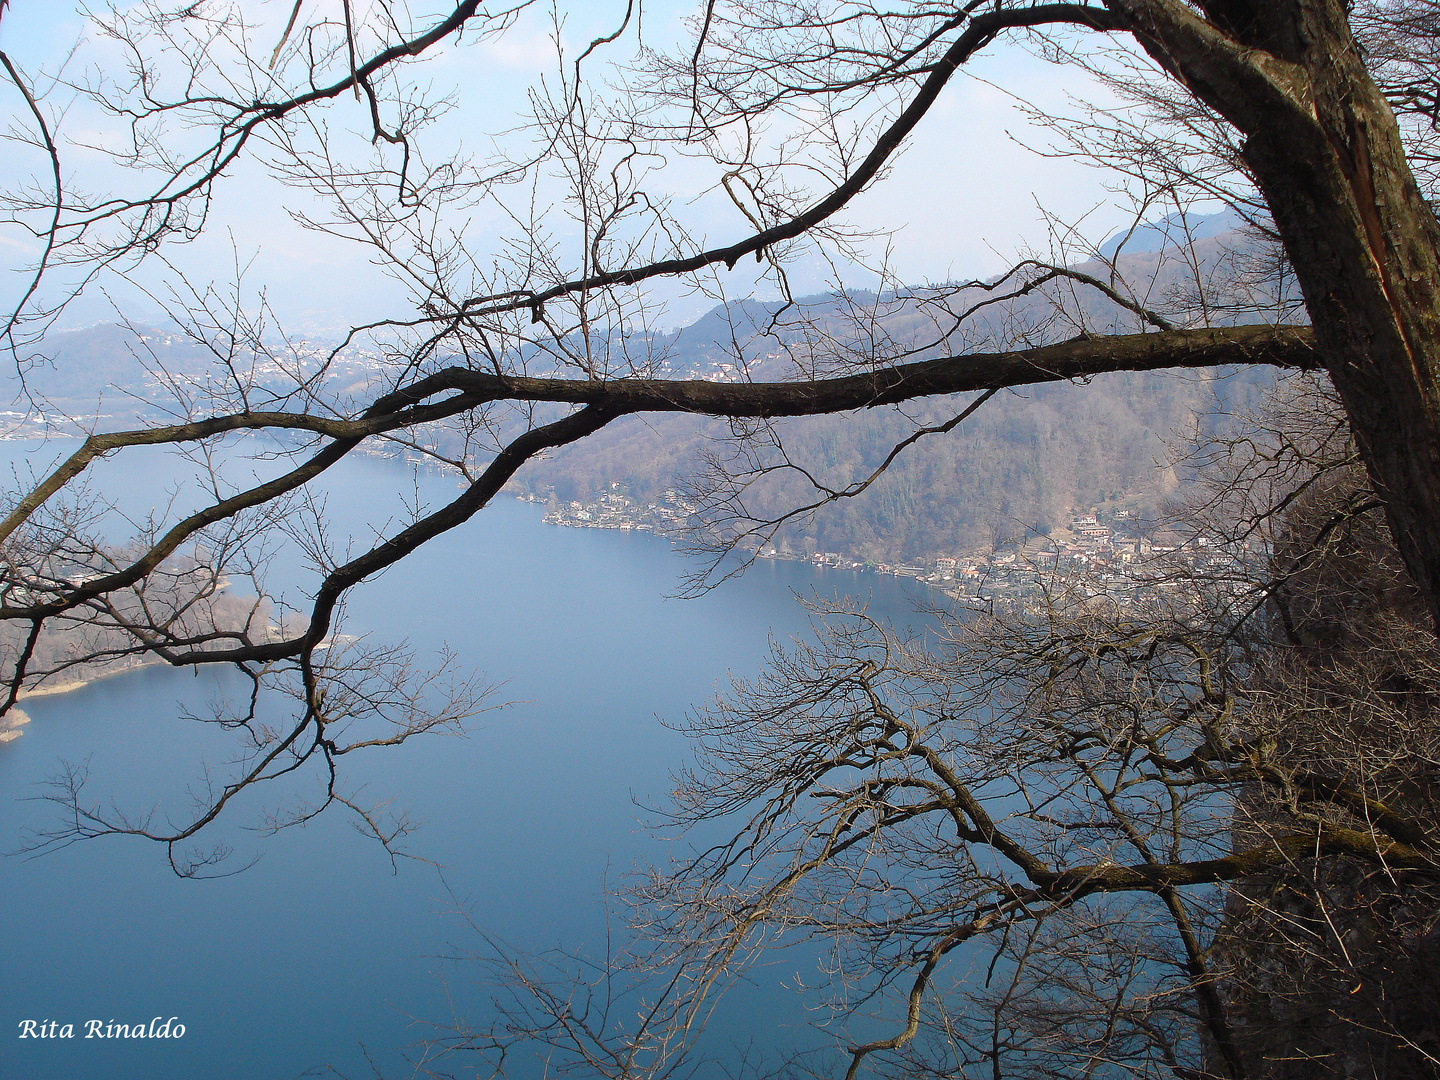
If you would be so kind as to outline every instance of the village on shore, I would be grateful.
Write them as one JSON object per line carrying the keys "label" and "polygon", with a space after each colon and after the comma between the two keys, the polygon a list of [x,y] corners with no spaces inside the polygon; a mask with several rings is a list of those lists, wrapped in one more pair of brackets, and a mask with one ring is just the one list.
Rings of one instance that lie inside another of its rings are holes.
{"label": "village on shore", "polygon": [[[1129,508],[1112,508],[1073,514],[1066,528],[1002,543],[987,551],[961,551],[903,563],[858,559],[844,552],[801,551],[767,542],[752,553],[756,558],[807,563],[815,566],[912,578],[962,602],[1023,602],[1037,599],[1058,580],[1072,587],[1081,581],[1090,594],[1106,594],[1122,603],[1131,602],[1139,592],[1160,586],[1150,569],[1162,562],[1171,571],[1182,568],[1192,573],[1233,569],[1237,555],[1210,536],[1142,528]],[[549,500],[544,522],[559,526],[648,532],[673,537],[686,532],[699,506],[671,488],[652,503],[630,498],[621,482],[612,482],[604,493],[589,502]],[[542,495],[520,494],[523,501],[548,502]]]}

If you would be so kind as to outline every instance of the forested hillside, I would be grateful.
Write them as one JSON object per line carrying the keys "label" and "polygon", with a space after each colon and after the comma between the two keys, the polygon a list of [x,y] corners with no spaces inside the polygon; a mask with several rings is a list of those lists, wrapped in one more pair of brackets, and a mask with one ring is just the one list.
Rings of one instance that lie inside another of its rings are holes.
{"label": "forested hillside", "polygon": [[[1115,375],[1098,379],[1080,396],[1054,385],[999,395],[951,434],[934,436],[910,448],[862,495],[830,505],[812,517],[789,525],[776,545],[800,552],[841,551],[858,558],[910,560],[990,546],[1007,538],[1068,526],[1070,511],[1111,506],[1148,512],[1175,485],[1175,474],[1168,464],[1166,442],[1233,403],[1248,403],[1268,382],[1267,374],[1249,370],[1218,379],[1194,375]],[[624,483],[632,500],[652,501],[702,468],[706,453],[730,453],[728,426],[682,415],[630,420],[592,439],[593,444],[528,468],[515,481],[527,493],[587,502],[614,480]],[[944,422],[960,410],[959,401],[943,399],[899,410],[880,410],[857,417],[819,417],[783,426],[787,452],[836,488],[860,478],[916,426]],[[765,486],[748,504],[756,514],[778,514],[815,498],[797,475]]]}
{"label": "forested hillside", "polygon": [[[1124,507],[1142,518],[1176,485],[1169,447],[1253,404],[1273,379],[1268,369],[1249,368],[1236,372],[1113,374],[1097,378],[1082,392],[1055,384],[1004,391],[948,434],[927,436],[903,453],[864,494],[834,502],[813,516],[788,522],[775,541],[783,552],[839,551],[857,559],[910,560],[991,547],[1004,540],[1067,525],[1071,512]],[[864,294],[809,297],[788,305],[747,301],[717,309],[687,329],[649,342],[668,372],[687,377],[774,380],[800,369],[829,372],[852,369],[866,357],[918,359],[987,347],[1002,339],[1040,345],[1082,334],[1141,329],[1142,319],[1083,282],[1063,278],[981,310],[956,325],[951,314],[1025,283],[1023,277],[994,288],[916,290],[894,298]],[[629,418],[521,472],[514,485],[528,495],[586,503],[617,481],[635,502],[655,501],[669,488],[692,489],[710,461],[755,478],[743,493],[746,512],[768,519],[815,500],[815,489],[794,463],[834,490],[863,478],[917,428],[944,423],[965,408],[965,398],[946,398],[846,415],[791,420],[742,444],[728,424],[675,415]],[[1182,326],[1231,321],[1230,311],[1213,305],[1200,311],[1194,298],[1203,291],[1230,299],[1233,309],[1270,309],[1286,317],[1285,297],[1266,281],[1259,249],[1231,230],[1177,247],[1174,236],[1152,226],[1145,238],[1164,251],[1118,255],[1114,269],[1097,260],[1073,268],[1107,282]]]}
{"label": "forested hillside", "polygon": [[[724,304],[681,331],[620,333],[584,343],[606,370],[631,369],[672,378],[764,381],[862,370],[867,366],[1019,345],[1043,345],[1087,333],[1138,332],[1147,325],[1141,307],[1184,327],[1231,321],[1231,311],[1288,313],[1257,245],[1232,230],[1216,231],[1215,219],[1145,226],[1117,251],[1118,237],[1101,246],[1114,265],[1096,259],[1069,269],[1097,281],[1050,275],[1037,263],[1001,281],[935,286],[883,294],[852,292],[799,298],[789,304],[743,300]],[[982,549],[1067,524],[1072,512],[1124,508],[1141,520],[1177,483],[1167,446],[1253,402],[1272,379],[1267,368],[1099,376],[1081,393],[1060,384],[1005,390],[948,434],[923,436],[859,497],[838,499],[816,515],[789,520],[774,541],[783,552],[837,551],[856,559],[913,560]],[[840,416],[820,416],[738,431],[726,423],[678,414],[633,416],[518,473],[511,490],[547,500],[590,502],[619,482],[635,503],[657,502],[667,490],[702,491],[692,502],[768,520],[817,500],[813,481],[837,490],[864,478],[919,427],[943,424],[966,406],[964,399],[942,398]],[[26,375],[35,410],[13,432],[81,430],[98,411],[101,430],[168,422],[208,404],[202,374],[218,355],[246,372],[256,398],[318,371],[338,394],[362,392],[380,377],[379,358],[351,349],[332,356],[328,343],[292,340],[255,347],[233,337],[99,325],[53,337],[53,347]],[[462,432],[421,428],[423,444],[455,460],[467,453]],[[522,362],[532,375],[552,375],[556,367],[543,343],[525,350]],[[738,475],[745,488],[718,490]]]}

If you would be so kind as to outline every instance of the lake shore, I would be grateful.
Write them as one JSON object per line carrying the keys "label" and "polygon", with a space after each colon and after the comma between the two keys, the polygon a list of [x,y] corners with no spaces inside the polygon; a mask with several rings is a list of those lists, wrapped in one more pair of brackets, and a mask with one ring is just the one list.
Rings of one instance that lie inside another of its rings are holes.
{"label": "lake shore", "polygon": [[[150,659],[142,662],[129,664],[115,669],[96,671],[80,677],[73,677],[44,684],[39,686],[22,689],[17,696],[18,700],[67,694],[86,687],[96,682],[119,675],[165,663],[157,659]],[[30,716],[17,706],[11,708],[0,720],[0,745],[19,738],[23,733],[24,725],[30,723]]]}
{"label": "lake shore", "polygon": [[30,717],[22,710],[17,707],[10,710],[0,721],[0,745],[18,738],[22,733],[23,725],[30,723]]}
{"label": "lake shore", "polygon": [[23,689],[18,694],[19,699],[50,696],[68,693],[81,689],[99,681],[145,668],[164,664],[166,662],[158,658],[150,658],[142,661],[112,668],[90,672],[82,676],[66,678]]}

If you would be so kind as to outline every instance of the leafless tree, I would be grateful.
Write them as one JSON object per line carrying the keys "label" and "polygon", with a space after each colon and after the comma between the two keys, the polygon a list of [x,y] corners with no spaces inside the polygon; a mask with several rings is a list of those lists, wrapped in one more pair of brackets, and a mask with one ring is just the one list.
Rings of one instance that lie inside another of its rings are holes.
{"label": "leafless tree", "polygon": [[[1172,587],[1153,610],[1111,608],[1056,586],[1043,610],[955,622],[938,650],[900,639],[853,607],[819,612],[820,640],[778,652],[770,673],[693,717],[707,765],[683,784],[680,821],[741,814],[735,838],[649,886],[646,964],[679,972],[611,1073],[669,1069],[715,989],[768,934],[832,933],[844,951],[834,1002],[898,1017],[889,1036],[850,1049],[850,1072],[882,1058],[901,1070],[1048,1069],[1060,1053],[1086,1064],[1241,1074],[1265,1037],[1256,1002],[1306,999],[1420,1058],[1433,1052],[1404,1013],[1336,1003],[1333,974],[1387,964],[1395,948],[1352,949],[1332,911],[1365,907],[1391,943],[1424,934],[1436,860],[1429,797],[1432,627],[1440,605],[1440,227],[1435,218],[1435,5],[1427,0],[988,2],[876,5],[860,0],[706,0],[682,49],[642,52],[613,95],[588,73],[644,23],[637,0],[530,98],[528,144],[492,159],[458,153],[439,138],[449,101],[421,90],[429,62],[510,30],[524,6],[466,1],[422,17],[397,4],[295,2],[282,25],[252,24],[245,5],[138,3],[93,15],[107,69],[0,55],[16,117],[7,137],[40,166],[5,192],[6,222],[34,243],[35,259],[0,334],[23,374],[44,362],[45,334],[70,298],[116,274],[138,279],[208,227],[227,172],[251,162],[305,194],[298,225],[357,240],[411,290],[408,308],[361,318],[342,346],[364,341],[380,358],[377,375],[358,392],[334,381],[335,357],[310,365],[258,303],[171,276],[157,296],[216,363],[202,384],[159,370],[176,393],[170,423],[90,436],[62,466],[11,497],[1,526],[7,711],[25,688],[78,664],[133,654],[177,665],[228,664],[296,696],[284,725],[263,724],[252,704],[218,718],[248,742],[242,765],[190,820],[164,828],[87,808],[76,776],[58,795],[71,816],[53,842],[119,832],[162,841],[181,873],[208,867],[215,854],[183,849],[246,788],[316,767],[324,794],[296,818],[348,798],[337,771],[344,754],[461,721],[488,701],[477,681],[380,646],[347,651],[336,630],[345,593],[481,511],[525,462],[634,413],[685,411],[733,420],[751,473],[805,473],[770,435],[772,420],[1128,371],[1254,363],[1328,373],[1355,449],[1333,442],[1335,470],[1268,445],[1223,486],[1282,524],[1259,575],[1244,566]],[[783,380],[680,381],[647,349],[648,283],[674,278],[722,297],[724,276],[748,258],[788,297],[787,261],[810,244],[843,258],[856,251],[841,212],[883,175],[966,63],[1004,40],[1022,40],[1128,94],[1145,123],[1106,117],[1077,148],[1113,168],[1141,206],[1218,196],[1247,211],[1295,282],[1271,289],[1260,322],[1229,326],[1255,297],[1215,307],[1201,281],[1183,316],[1119,281],[1066,270],[1063,259],[1021,264],[998,288],[1106,298],[1109,322],[981,323],[986,284],[876,301],[930,317],[934,333],[901,337],[873,304],[806,331]],[[356,555],[306,528],[308,488],[358,447],[388,441],[447,462],[466,482],[449,505],[416,511]],[[104,493],[84,484],[104,456],[170,446],[194,455],[207,497],[108,536]],[[295,532],[323,577],[302,613],[220,601],[223,582],[263,578],[268,536]],[[663,197],[662,159],[676,153],[702,160],[734,209],[735,235],[711,245]],[[292,438],[254,481],[227,485],[213,455],[225,437],[258,431]],[[949,959],[985,940],[995,961],[990,985],[964,1010],[936,988]],[[105,128],[110,190],[95,190],[71,169],[73,116]],[[1232,946],[1252,924],[1265,956],[1304,955],[1303,972],[1247,980]],[[751,515],[732,470],[707,489],[744,536],[784,518]],[[501,209],[515,233],[496,253],[476,250],[462,222],[474,208]],[[851,496],[866,485],[815,478],[813,504]],[[585,1035],[584,1067],[596,1068],[614,1044]],[[347,136],[331,118],[356,108],[365,131]],[[441,424],[460,436],[444,451],[428,437]],[[555,191],[566,229],[538,208]],[[1290,909],[1264,893],[1303,887]],[[395,829],[354,806],[384,841]],[[1064,1024],[1047,993],[1067,991]]]}
{"label": "leafless tree", "polygon": [[[292,687],[299,704],[291,725],[271,731],[241,712],[256,754],[193,822],[162,832],[78,813],[73,832],[141,832],[174,847],[193,836],[244,786],[318,762],[332,801],[340,755],[461,719],[483,702],[463,677],[453,697],[431,693],[446,681],[386,652],[347,662],[332,645],[344,593],[480,511],[527,460],[636,412],[697,412],[760,425],[780,417],[886,406],[923,396],[1086,378],[1094,373],[1241,363],[1324,369],[1332,376],[1409,574],[1434,610],[1440,593],[1436,371],[1437,225],[1422,183],[1433,118],[1425,81],[1429,4],[1374,4],[1352,14],[1339,0],[1185,5],[1174,0],[878,6],[866,3],[708,2],[696,14],[692,44],[672,54],[644,51],[617,99],[585,79],[598,57],[642,24],[634,3],[531,98],[531,148],[489,161],[429,145],[448,102],[419,90],[428,59],[507,32],[521,8],[466,0],[431,18],[391,4],[298,4],[283,25],[253,25],[244,6],[141,3],[94,14],[91,31],[109,52],[106,70],[2,58],[17,116],[10,138],[42,162],[34,178],[7,191],[8,222],[35,240],[36,258],[2,334],[22,370],[43,356],[43,333],[69,298],[109,274],[135,274],[206,230],[226,172],[249,160],[312,197],[298,223],[358,240],[411,288],[411,309],[358,324],[347,341],[368,341],[385,363],[360,400],[330,381],[331,363],[307,367],[259,309],[174,278],[166,304],[215,358],[215,377],[198,387],[175,377],[174,423],[93,435],[55,472],[14,496],[0,534],[8,545],[2,617],[13,625],[5,701],[60,668],[33,661],[46,627],[80,623],[111,635],[92,649],[97,658],[129,651],[180,665],[224,663]],[[943,311],[942,328],[915,357],[866,333],[804,351],[785,381],[673,381],[630,331],[647,320],[646,282],[679,277],[707,289],[749,255],[785,290],[785,260],[806,243],[848,250],[839,212],[882,175],[962,66],[1001,39],[1019,37],[1098,69],[1099,51],[1123,47],[1138,81],[1172,89],[1172,128],[1213,162],[1217,145],[1233,147],[1222,173],[1193,167],[1169,186],[1221,192],[1268,212],[1314,326],[1176,326],[1111,283],[1041,264],[1017,267],[1018,290],[1051,278],[1125,302],[1133,334],[1037,334],[980,345],[955,330],[974,295]],[[266,530],[300,520],[286,505],[357,446],[387,440],[446,458],[468,485],[450,505],[419,513],[358,555],[337,556],[317,533],[306,541],[324,577],[311,606],[287,619],[192,620],[223,578],[261,562]],[[279,432],[298,440],[257,483],[214,488],[200,507],[154,518],[125,541],[95,534],[98,506],[79,484],[102,457],[149,444],[193,449],[201,461],[218,440],[238,432]],[[692,235],[655,190],[655,167],[670,152],[707,159],[744,224],[738,238],[712,246]],[[70,109],[107,127],[115,193],[92,192],[68,171]],[[475,206],[502,206],[517,225],[513,244],[494,257],[473,251],[458,220]],[[574,229],[556,233],[528,195],[542,181],[557,184]],[[367,120],[363,136],[333,135],[328,116],[355,103]],[[440,456],[424,436],[437,424],[458,425],[460,451]],[[850,493],[818,483],[820,502]]]}
{"label": "leafless tree", "polygon": [[[823,943],[822,1023],[844,1052],[789,1061],[786,1074],[803,1075],[1284,1077],[1306,1075],[1435,1076],[1437,828],[1435,668],[1425,603],[1406,576],[1327,385],[1293,378],[1264,413],[1198,447],[1202,470],[1176,520],[1210,542],[1137,569],[1131,592],[1035,568],[1033,600],[936,614],[939,642],[900,635],[855,604],[814,604],[816,640],[775,647],[767,672],[692,714],[682,727],[697,745],[697,765],[677,778],[672,824],[724,830],[728,839],[654,874],[636,889],[634,954],[563,993],[530,982],[498,1030],[454,1034],[449,1047],[482,1052],[540,1036],[559,1064],[587,1072],[612,1047],[605,1075],[649,1077],[682,1070],[715,997],[763,951]],[[626,1032],[604,1023],[575,1036],[594,999],[650,971],[650,983],[627,984]]]}

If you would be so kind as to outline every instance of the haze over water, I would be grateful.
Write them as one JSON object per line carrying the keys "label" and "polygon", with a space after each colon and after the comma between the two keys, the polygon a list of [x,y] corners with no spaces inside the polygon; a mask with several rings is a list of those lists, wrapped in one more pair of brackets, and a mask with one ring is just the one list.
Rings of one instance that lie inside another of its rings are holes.
{"label": "haze over water", "polygon": [[[685,841],[646,830],[688,748],[660,723],[760,667],[769,637],[804,633],[807,618],[793,593],[868,595],[872,612],[908,620],[915,583],[768,561],[696,601],[667,600],[685,567],[663,540],[646,535],[542,525],[539,507],[503,500],[354,594],[345,632],[411,642],[422,662],[448,643],[465,667],[485,672],[511,707],[474,718],[468,739],[438,734],[345,760],[351,786],[423,823],[405,845],[419,860],[391,861],[334,809],[310,825],[269,836],[232,828],[223,833],[244,872],[218,881],[187,881],[173,876],[158,845],[116,837],[76,844],[41,858],[0,858],[7,917],[0,941],[0,1000],[4,1007],[0,1080],[235,1080],[312,1075],[372,1076],[367,1055],[385,1076],[409,1075],[400,1054],[456,1016],[483,1024],[487,994],[469,957],[485,948],[457,905],[487,934],[526,951],[562,948],[604,956],[606,883],[619,884],[638,862],[661,863]],[[183,812],[185,786],[200,781],[199,761],[223,764],[224,742],[214,730],[176,717],[242,685],[231,672],[181,672],[151,668],[107,679],[67,695],[28,699],[25,734],[0,748],[0,850],[14,851],[24,830],[55,824],[57,807],[34,799],[65,761],[90,770],[89,801],[145,812],[164,794]],[[362,536],[384,493],[412,487],[409,466],[364,457],[345,465],[328,484],[330,515]],[[187,1034],[179,1040],[16,1039],[18,1022],[128,1022],[177,1015]],[[152,458],[115,463],[113,485],[142,503],[158,482]],[[420,473],[412,490],[433,503],[454,495],[454,478]],[[711,1051],[748,1035],[743,1017],[721,1018]],[[763,972],[751,998],[794,973],[798,959]],[[293,553],[280,553],[274,580],[296,573]],[[253,827],[260,802],[251,799],[239,817]]]}

